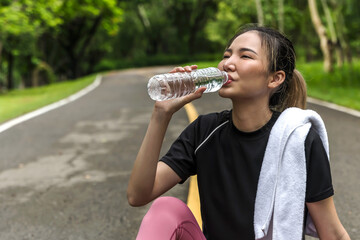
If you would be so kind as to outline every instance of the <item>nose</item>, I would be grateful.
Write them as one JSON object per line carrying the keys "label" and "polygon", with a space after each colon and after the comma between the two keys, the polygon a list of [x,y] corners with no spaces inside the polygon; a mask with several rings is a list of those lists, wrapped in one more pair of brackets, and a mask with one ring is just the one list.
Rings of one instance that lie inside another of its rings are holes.
{"label": "nose", "polygon": [[233,58],[229,57],[231,58],[225,59],[225,61],[223,63],[223,67],[224,71],[235,71],[235,65],[233,61]]}

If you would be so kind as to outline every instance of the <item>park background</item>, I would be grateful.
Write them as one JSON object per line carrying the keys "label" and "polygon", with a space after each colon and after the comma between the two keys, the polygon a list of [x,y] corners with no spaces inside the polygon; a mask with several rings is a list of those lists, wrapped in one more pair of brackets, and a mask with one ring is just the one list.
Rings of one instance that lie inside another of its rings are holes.
{"label": "park background", "polygon": [[[14,118],[70,95],[92,83],[99,74],[108,78],[106,83],[111,83],[111,77],[123,75],[116,80],[124,87],[119,89],[118,95],[124,95],[123,105],[134,107],[135,115],[138,105],[126,95],[134,92],[131,88],[127,90],[126,85],[135,88],[130,82],[137,82],[137,75],[126,75],[126,71],[116,71],[122,69],[164,65],[168,66],[160,69],[169,69],[169,65],[197,64],[201,67],[216,66],[222,55],[228,39],[243,25],[249,23],[256,23],[276,28],[283,32],[294,42],[298,58],[297,68],[303,73],[307,81],[309,96],[321,99],[351,108],[360,110],[360,33],[360,1],[354,0],[240,0],[117,0],[0,0],[0,124]],[[357,172],[357,154],[345,156],[348,151],[358,139],[357,129],[352,129],[350,138],[341,138],[340,133],[351,124],[339,124],[336,118],[334,140],[342,143],[334,154],[338,154],[338,168],[334,167],[336,173],[342,177],[337,179],[339,186],[347,186],[339,190],[341,210],[348,226],[355,226],[348,229],[349,233],[356,235],[357,231],[356,214],[357,198],[356,183]],[[14,231],[14,235],[31,234],[28,226],[42,216],[45,222],[57,226],[52,219],[48,222],[48,208],[36,198],[35,204],[31,203],[29,209],[16,206],[20,216],[29,217],[30,221],[19,229],[13,222],[6,226],[6,233]],[[90,191],[91,197],[75,195],[69,190],[49,197],[57,196],[60,201],[74,200],[75,206],[79,203],[99,202],[94,200],[98,194],[104,202],[103,191]],[[15,150],[2,143],[2,152],[19,152],[19,143],[29,131],[12,129],[18,134],[7,131],[3,139],[11,140],[12,136],[16,137]],[[106,202],[104,207],[94,212],[94,218],[105,215],[106,224],[97,224],[108,230],[109,212],[114,205]],[[50,120],[49,125],[63,133],[60,122],[66,122],[66,117],[60,114]],[[99,228],[94,227],[90,229],[87,221],[93,220],[85,210],[84,232],[97,232]],[[49,141],[41,142],[36,132],[36,141],[31,142],[31,149],[37,152],[36,142],[43,150]],[[7,165],[12,170],[18,161],[20,170],[27,165],[17,158]],[[105,108],[100,98],[92,102],[91,108]],[[144,102],[147,96],[139,96],[139,92],[145,93],[146,84],[142,83],[144,89],[132,95]],[[126,234],[132,225],[121,224],[119,231]],[[116,185],[107,185],[116,196],[121,195]],[[31,233],[49,239],[38,227]],[[1,211],[15,211],[4,203]],[[70,214],[69,232],[76,231],[71,226],[73,215]],[[66,201],[67,206],[66,210],[72,213],[72,204]],[[73,213],[81,216],[83,208],[79,208]],[[25,158],[31,163],[34,159],[25,154]],[[126,144],[126,152],[130,152],[136,143],[129,148]],[[52,215],[57,216],[63,213],[62,209]],[[118,219],[120,213],[116,212],[114,218]],[[113,100],[111,106],[120,103]],[[129,143],[140,139],[134,137]],[[117,170],[121,161],[116,161]],[[48,225],[44,231],[51,231]],[[5,222],[12,218],[4,217]],[[115,70],[115,74],[106,74]],[[119,220],[126,220],[126,215]],[[115,232],[106,231],[109,235]],[[72,114],[71,119],[77,118]],[[93,207],[85,204],[86,208]],[[85,108],[79,112],[86,112]]]}
{"label": "park background", "polygon": [[255,23],[276,28],[285,33],[294,43],[297,53],[297,67],[306,78],[310,96],[355,109],[360,109],[360,33],[360,2],[355,0],[211,0],[22,0],[0,0],[0,123],[60,99],[77,91],[93,81],[96,74],[119,69],[161,65],[174,65],[197,64],[201,67],[215,66],[220,59],[228,39],[244,24]]}

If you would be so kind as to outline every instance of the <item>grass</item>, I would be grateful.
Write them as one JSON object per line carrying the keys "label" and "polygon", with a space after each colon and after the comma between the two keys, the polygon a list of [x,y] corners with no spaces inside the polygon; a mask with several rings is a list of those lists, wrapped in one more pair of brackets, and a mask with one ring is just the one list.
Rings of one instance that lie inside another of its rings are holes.
{"label": "grass", "polygon": [[97,75],[91,75],[72,81],[62,82],[36,88],[32,88],[20,90],[16,90],[10,91],[5,94],[0,94],[0,123],[4,122],[11,119],[42,107],[62,99],[82,89],[92,83],[95,79]]}
{"label": "grass", "polygon": [[[308,90],[308,96],[318,99],[330,102],[350,108],[360,110],[360,60],[356,60],[350,65],[346,65],[341,68],[335,67],[334,71],[330,73],[325,73],[323,69],[323,62],[297,63],[297,68],[303,75],[306,81]],[[198,68],[213,67],[217,66],[218,62],[201,62],[195,63],[191,62],[183,65],[197,64]]]}
{"label": "grass", "polygon": [[358,60],[351,65],[346,65],[341,68],[335,68],[333,72],[329,73],[325,73],[323,70],[322,62],[317,62],[309,64],[299,64],[298,68],[305,78],[307,82],[308,88],[308,95],[312,97],[330,102],[350,108],[360,110],[360,61]]}

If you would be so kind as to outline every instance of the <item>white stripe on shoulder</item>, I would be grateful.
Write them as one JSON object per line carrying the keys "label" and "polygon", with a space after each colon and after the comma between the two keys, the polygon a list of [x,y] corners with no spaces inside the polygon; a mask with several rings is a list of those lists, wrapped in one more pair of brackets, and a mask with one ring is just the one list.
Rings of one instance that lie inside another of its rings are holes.
{"label": "white stripe on shoulder", "polygon": [[203,142],[201,142],[199,146],[195,149],[194,153],[196,154],[199,149],[212,135],[220,128],[224,125],[230,121],[228,120],[224,122],[215,128],[206,138]]}

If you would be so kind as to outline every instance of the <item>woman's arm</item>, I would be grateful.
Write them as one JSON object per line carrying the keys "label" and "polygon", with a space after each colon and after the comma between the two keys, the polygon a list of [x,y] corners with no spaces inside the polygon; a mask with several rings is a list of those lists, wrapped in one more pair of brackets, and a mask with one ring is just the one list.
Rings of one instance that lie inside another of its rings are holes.
{"label": "woman's arm", "polygon": [[[128,203],[133,206],[138,206],[145,205],[171,188],[181,180],[179,176],[166,164],[158,161],[162,144],[167,128],[173,114],[186,104],[200,97],[206,88],[200,88],[195,93],[176,99],[166,101],[156,102],[154,108],[146,134],[144,138],[136,159],[134,165],[130,178],[127,191]],[[197,68],[195,65],[190,67],[180,68],[176,68],[170,72],[186,71],[190,71]]]}
{"label": "woman's arm", "polygon": [[343,226],[340,221],[336,212],[335,206],[333,200],[333,196],[328,198],[317,202],[310,203],[306,203],[307,207],[316,227],[320,239],[331,240],[349,240],[350,238],[348,234]]}

